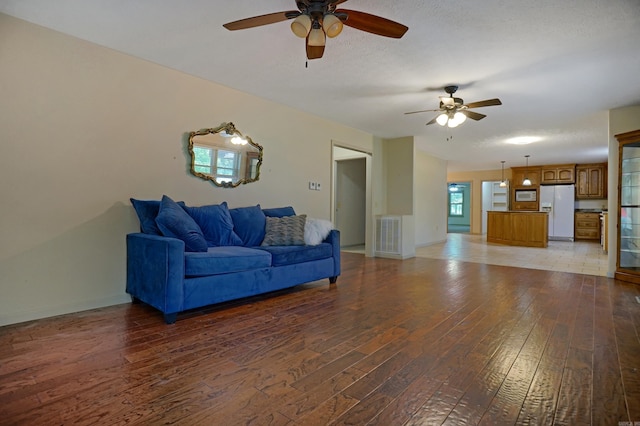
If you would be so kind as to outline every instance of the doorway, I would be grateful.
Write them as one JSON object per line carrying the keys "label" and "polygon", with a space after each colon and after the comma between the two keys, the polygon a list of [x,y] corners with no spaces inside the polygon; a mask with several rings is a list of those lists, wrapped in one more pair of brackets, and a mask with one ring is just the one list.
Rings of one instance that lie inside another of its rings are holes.
{"label": "doorway", "polygon": [[333,174],[333,199],[332,218],[334,225],[340,232],[341,247],[357,250],[366,254],[373,248],[369,247],[367,227],[369,225],[368,216],[370,201],[369,187],[371,154],[340,146],[334,145],[333,150],[334,167]]}
{"label": "doorway", "polygon": [[447,217],[447,233],[469,233],[471,222],[471,182],[449,182],[447,185],[448,200],[447,205],[448,212]]}

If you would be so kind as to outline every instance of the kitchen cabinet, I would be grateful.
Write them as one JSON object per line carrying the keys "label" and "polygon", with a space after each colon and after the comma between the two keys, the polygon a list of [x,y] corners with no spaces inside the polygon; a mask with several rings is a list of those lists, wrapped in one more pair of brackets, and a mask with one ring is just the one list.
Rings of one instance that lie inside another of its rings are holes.
{"label": "kitchen cabinet", "polygon": [[575,176],[576,164],[567,164],[565,165],[542,166],[541,171],[541,179],[540,184],[549,184],[553,185],[562,184],[575,184]]}
{"label": "kitchen cabinet", "polygon": [[[540,183],[540,179],[541,167],[512,167],[512,177],[510,191],[510,202],[511,210],[518,211],[537,211],[539,208],[537,197],[535,201],[530,201],[516,200],[516,190],[520,189],[533,190],[538,191]],[[526,176],[530,179],[532,184],[529,186],[523,186],[522,183]]]}
{"label": "kitchen cabinet", "polygon": [[487,242],[500,244],[530,247],[539,247],[544,248],[548,246],[548,213],[544,212],[515,212],[511,211],[507,212],[489,211],[487,225]]}
{"label": "kitchen cabinet", "polygon": [[581,164],[576,166],[576,199],[607,199],[607,163],[602,163],[600,164]]}
{"label": "kitchen cabinet", "polygon": [[[540,183],[541,168],[539,167],[512,167],[512,177],[511,186],[514,188],[531,188],[538,187]],[[531,186],[523,186],[522,183],[527,176],[531,181]]]}
{"label": "kitchen cabinet", "polygon": [[596,212],[576,212],[574,222],[575,226],[574,239],[579,240],[600,240],[601,225],[600,220],[600,213]]}
{"label": "kitchen cabinet", "polygon": [[616,264],[615,278],[621,280],[640,284],[640,130],[615,135],[619,142],[618,184],[618,203],[616,212],[618,221],[617,231]]}

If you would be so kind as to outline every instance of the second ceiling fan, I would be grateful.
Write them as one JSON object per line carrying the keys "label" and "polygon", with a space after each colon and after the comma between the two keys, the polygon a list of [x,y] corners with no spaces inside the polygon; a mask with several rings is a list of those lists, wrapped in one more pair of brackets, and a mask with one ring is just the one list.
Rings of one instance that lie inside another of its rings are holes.
{"label": "second ceiling fan", "polygon": [[306,53],[308,59],[317,59],[322,57],[325,49],[326,37],[335,37],[340,34],[344,25],[377,35],[394,38],[401,38],[407,31],[409,27],[385,18],[363,12],[345,9],[337,9],[338,5],[346,2],[348,0],[296,0],[298,10],[282,11],[243,19],[227,23],[222,25],[229,30],[241,30],[275,23],[292,19],[291,28],[295,35],[306,39]]}
{"label": "second ceiling fan", "polygon": [[465,104],[463,99],[452,96],[457,90],[459,86],[452,85],[444,87],[445,92],[450,96],[440,96],[440,100],[439,109],[435,109],[407,112],[404,114],[411,114],[427,112],[441,112],[426,125],[437,123],[443,126],[456,127],[464,122],[467,117],[477,121],[482,119],[487,116],[470,110],[470,109],[489,106],[502,105],[500,99],[496,98]]}

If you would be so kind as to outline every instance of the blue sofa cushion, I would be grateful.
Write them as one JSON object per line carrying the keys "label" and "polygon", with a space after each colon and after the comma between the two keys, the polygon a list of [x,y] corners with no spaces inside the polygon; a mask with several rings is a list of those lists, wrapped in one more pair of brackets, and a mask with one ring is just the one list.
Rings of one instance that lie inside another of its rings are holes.
{"label": "blue sofa cushion", "polygon": [[[134,208],[139,219],[141,232],[146,234],[162,236],[162,233],[158,227],[155,220],[158,214],[160,206],[160,200],[141,200],[130,198],[130,200]],[[176,203],[183,207],[185,206],[184,202],[180,201]]]}
{"label": "blue sofa cushion", "polygon": [[305,245],[304,236],[306,215],[300,215],[296,216],[272,217],[266,217],[265,236],[261,246],[276,246],[301,245]]}
{"label": "blue sofa cushion", "polygon": [[265,233],[266,218],[259,205],[254,206],[229,209],[233,221],[234,231],[242,240],[244,246],[249,247],[259,246],[263,241]]}
{"label": "blue sofa cushion", "polygon": [[295,213],[296,214],[294,209],[292,206],[273,208],[262,209],[262,210],[266,217],[274,217],[295,216]]}
{"label": "blue sofa cushion", "polygon": [[[206,253],[185,253],[185,275],[189,277],[207,276],[212,275],[230,273],[254,269],[271,267],[271,254],[265,251],[261,250],[238,246],[226,246],[224,247],[210,247]],[[233,280],[233,276],[228,279]]]}
{"label": "blue sofa cushion", "polygon": [[240,238],[233,230],[233,222],[226,201],[218,205],[209,205],[197,207],[185,207],[186,211],[195,221],[201,229],[209,247],[242,245],[243,241]]}
{"label": "blue sofa cushion", "polygon": [[163,195],[160,205],[158,216],[156,218],[156,223],[164,236],[181,239],[185,244],[185,251],[198,252],[206,252],[208,247],[207,242],[199,226],[183,208],[166,195]]}
{"label": "blue sofa cushion", "polygon": [[262,246],[258,249],[270,252],[272,266],[282,266],[299,263],[323,259],[332,257],[332,246],[326,242],[321,244],[312,246],[305,245],[299,246]]}

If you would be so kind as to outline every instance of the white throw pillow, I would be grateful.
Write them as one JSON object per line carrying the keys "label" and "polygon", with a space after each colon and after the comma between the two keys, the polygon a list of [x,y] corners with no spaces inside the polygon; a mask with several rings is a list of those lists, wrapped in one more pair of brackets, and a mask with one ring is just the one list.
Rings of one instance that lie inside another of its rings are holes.
{"label": "white throw pillow", "polygon": [[305,224],[304,234],[304,238],[305,244],[310,245],[317,245],[321,243],[328,236],[330,232],[333,228],[333,225],[331,221],[321,219],[307,218]]}

